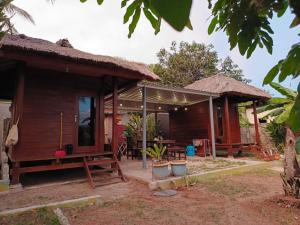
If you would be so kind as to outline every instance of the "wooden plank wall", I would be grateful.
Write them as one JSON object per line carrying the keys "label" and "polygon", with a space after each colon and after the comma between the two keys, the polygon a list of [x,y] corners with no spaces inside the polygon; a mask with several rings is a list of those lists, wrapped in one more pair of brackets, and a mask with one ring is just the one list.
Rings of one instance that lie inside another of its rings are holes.
{"label": "wooden plank wall", "polygon": [[[181,109],[177,111],[171,111],[169,115],[170,123],[170,138],[174,139],[178,142],[187,143],[191,143],[193,139],[203,138],[207,139],[211,139],[210,130],[209,109],[209,105],[208,101],[188,107],[188,112]],[[237,143],[241,142],[239,120],[239,116],[238,111],[237,104],[233,103],[229,101],[229,107],[230,123],[232,143]],[[222,142],[226,143],[227,138],[226,131],[225,116],[223,112],[223,128],[224,134],[222,138]],[[214,113],[215,131],[217,128],[216,107],[214,107]],[[217,101],[222,101],[222,98]],[[216,133],[216,139],[217,137],[217,131]]]}
{"label": "wooden plank wall", "polygon": [[58,74],[54,75],[44,71],[30,70],[26,72],[25,81],[25,88],[23,108],[23,117],[21,134],[19,142],[13,152],[12,159],[20,161],[25,160],[44,159],[49,157],[53,157],[55,150],[59,148],[60,118],[60,112],[63,112],[63,145],[68,144],[75,144],[75,130],[74,121],[76,94],[80,91],[88,90],[99,91],[99,80],[96,78],[83,78],[73,75]]}
{"label": "wooden plank wall", "polygon": [[175,140],[180,143],[192,143],[192,139],[206,138],[205,139],[209,138],[209,132],[210,128],[209,119],[209,107],[208,102],[204,102],[188,107],[188,111],[184,111],[184,109],[180,109],[177,111],[172,111],[169,113],[170,133],[170,138]]}
{"label": "wooden plank wall", "polygon": [[239,116],[237,104],[229,102],[230,106],[230,122],[232,143],[240,143],[241,141],[241,134],[239,122]]}

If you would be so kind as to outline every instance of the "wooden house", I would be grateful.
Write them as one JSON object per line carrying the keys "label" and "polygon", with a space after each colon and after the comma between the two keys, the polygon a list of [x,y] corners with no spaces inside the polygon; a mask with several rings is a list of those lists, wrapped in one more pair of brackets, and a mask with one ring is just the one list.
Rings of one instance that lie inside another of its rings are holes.
{"label": "wooden house", "polygon": [[[213,100],[213,106],[214,122],[216,146],[216,150],[224,150],[228,151],[228,155],[232,156],[234,152],[240,151],[242,149],[240,128],[238,107],[238,103],[251,101],[253,104],[253,115],[255,124],[256,142],[252,144],[259,146],[260,142],[257,116],[256,113],[256,105],[269,99],[271,96],[263,90],[221,74],[219,74],[199,80],[185,87],[185,88],[200,91],[216,93],[220,96]],[[175,111],[170,111],[170,115],[169,119],[170,123],[170,138],[177,140],[180,142],[186,142],[190,143],[192,139],[207,139],[212,140],[211,136],[209,114],[209,105],[208,100],[191,106],[188,111],[181,110]]]}
{"label": "wooden house", "polygon": [[[11,164],[11,178],[13,184],[18,183],[21,174],[39,171],[84,167],[89,170],[89,166],[104,163],[117,167],[115,158],[112,153],[111,160],[107,160],[107,156],[101,161],[104,151],[104,98],[108,96],[112,99],[113,118],[112,123],[113,134],[117,132],[116,125],[116,118],[118,107],[118,94],[123,91],[135,86],[139,80],[155,80],[160,79],[149,70],[145,65],[107,56],[95,55],[74,49],[66,39],[61,40],[55,43],[22,35],[7,35],[0,41],[0,99],[12,100],[12,125],[18,122],[19,138],[18,143],[10,148],[8,154]],[[58,158],[54,154],[59,147],[62,138],[62,146],[70,145],[74,148],[72,154]],[[112,148],[115,153],[117,146],[117,140],[113,138],[118,135],[113,135]],[[92,182],[91,173],[88,173],[88,179]]]}

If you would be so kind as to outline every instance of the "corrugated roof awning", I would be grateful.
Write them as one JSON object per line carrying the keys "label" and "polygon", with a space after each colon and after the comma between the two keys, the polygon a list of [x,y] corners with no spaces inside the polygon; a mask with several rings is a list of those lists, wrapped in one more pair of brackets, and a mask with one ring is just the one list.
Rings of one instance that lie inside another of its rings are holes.
{"label": "corrugated roof awning", "polygon": [[[205,101],[208,101],[211,95],[214,99],[220,96],[214,93],[194,90],[183,88],[160,86],[162,85],[152,84],[138,83],[136,87],[130,89],[124,92],[119,95],[119,110],[126,112],[137,111],[141,111],[143,107],[142,104],[142,96],[143,98],[142,89],[145,87],[147,90],[147,112],[167,112],[173,110],[177,108],[187,107],[191,105]],[[105,102],[105,107],[108,109],[112,108],[112,98]]]}

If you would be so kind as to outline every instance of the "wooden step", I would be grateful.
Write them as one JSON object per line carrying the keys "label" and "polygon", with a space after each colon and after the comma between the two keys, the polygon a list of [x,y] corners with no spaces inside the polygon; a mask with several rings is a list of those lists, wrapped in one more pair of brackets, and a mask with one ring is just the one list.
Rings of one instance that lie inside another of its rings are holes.
{"label": "wooden step", "polygon": [[87,165],[89,166],[98,165],[102,165],[116,163],[116,161],[112,159],[101,159],[99,160],[87,160]]}
{"label": "wooden step", "polygon": [[[110,179],[118,178],[125,182],[127,180],[126,179],[123,174],[116,157],[113,153],[112,158],[109,158],[93,160],[92,161],[90,157],[84,157],[83,159],[84,165],[87,175],[88,181],[92,188],[96,188],[94,187],[99,186],[110,184],[106,182],[103,182],[103,179],[98,180],[98,183],[100,183],[100,185],[94,183],[97,182],[97,176],[93,176],[91,175],[99,174],[107,172],[110,172],[117,171],[117,176],[114,176],[104,177],[104,179]],[[103,165],[110,165],[111,167],[100,169],[102,168],[94,168],[91,166],[101,166]],[[99,175],[98,178],[100,178]]]}
{"label": "wooden step", "polygon": [[101,169],[90,169],[91,174],[95,174],[108,172],[112,172],[117,170],[117,168],[105,168]]}

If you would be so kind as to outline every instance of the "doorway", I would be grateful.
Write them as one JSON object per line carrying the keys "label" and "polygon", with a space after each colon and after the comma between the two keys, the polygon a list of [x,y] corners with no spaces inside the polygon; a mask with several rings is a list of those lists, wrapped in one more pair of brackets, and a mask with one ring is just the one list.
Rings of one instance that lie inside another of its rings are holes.
{"label": "doorway", "polygon": [[97,150],[99,143],[98,136],[99,116],[99,112],[98,99],[97,95],[81,95],[77,97],[77,101],[75,113],[75,122],[76,126],[75,127],[76,131],[75,138],[75,149],[76,153],[93,152]]}

